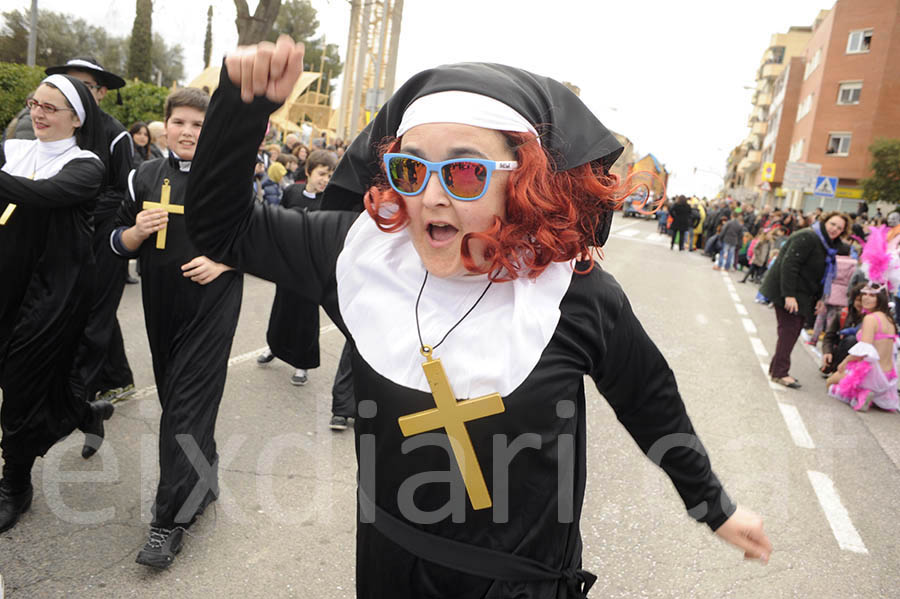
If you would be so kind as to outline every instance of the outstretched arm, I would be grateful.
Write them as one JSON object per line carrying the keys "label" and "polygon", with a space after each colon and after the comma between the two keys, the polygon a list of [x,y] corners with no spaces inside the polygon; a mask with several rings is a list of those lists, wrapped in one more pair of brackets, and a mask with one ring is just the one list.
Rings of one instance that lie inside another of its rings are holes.
{"label": "outstretched arm", "polygon": [[323,297],[333,292],[335,263],[347,231],[355,218],[354,214],[334,213],[303,214],[253,202],[251,190],[257,149],[264,136],[269,115],[284,101],[302,70],[303,47],[282,36],[276,45],[265,43],[239,50],[226,58],[218,87],[212,98],[192,166],[187,190],[185,216],[189,234],[199,251],[213,260],[291,288],[307,300],[323,304]]}

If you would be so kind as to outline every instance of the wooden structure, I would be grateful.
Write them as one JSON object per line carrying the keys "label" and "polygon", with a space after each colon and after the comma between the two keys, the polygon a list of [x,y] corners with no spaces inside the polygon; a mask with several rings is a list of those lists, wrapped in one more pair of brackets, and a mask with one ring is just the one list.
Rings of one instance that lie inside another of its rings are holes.
{"label": "wooden structure", "polygon": [[396,64],[403,5],[403,0],[351,0],[351,13],[340,105],[336,124],[337,136],[350,141],[370,120],[394,91]]}

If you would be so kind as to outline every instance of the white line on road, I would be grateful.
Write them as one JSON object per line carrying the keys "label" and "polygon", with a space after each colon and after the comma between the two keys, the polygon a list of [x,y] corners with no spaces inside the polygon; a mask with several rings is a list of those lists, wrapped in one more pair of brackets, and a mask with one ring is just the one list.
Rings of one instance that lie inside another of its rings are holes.
{"label": "white line on road", "polygon": [[808,476],[835,537],[841,549],[864,554],[869,553],[857,530],[854,526],[846,509],[842,503],[831,479],[823,473],[809,470]]}
{"label": "white line on road", "polygon": [[807,430],[798,410],[795,406],[778,402],[778,406],[781,412],[795,445],[802,448],[813,449],[815,448],[813,441]]}
{"label": "white line on road", "polygon": [[705,325],[708,324],[708,320],[706,316],[703,314],[697,314],[696,317],[697,322],[701,325]]}
{"label": "white line on road", "polygon": [[625,237],[633,237],[639,234],[641,232],[636,229],[627,229],[616,232],[617,235]]}
{"label": "white line on road", "polygon": [[739,297],[735,291],[731,291],[730,294],[732,300],[736,303],[740,303],[741,301],[740,297]]}
{"label": "white line on road", "polygon": [[758,356],[763,357],[769,357],[769,354],[765,348],[761,341],[758,337],[750,336],[750,341],[754,351]]}
{"label": "white line on road", "polygon": [[[268,348],[265,346],[230,358],[227,363],[228,367],[247,361],[257,356]],[[138,399],[156,394],[157,390],[156,385],[151,385],[137,391],[132,397],[132,399]],[[337,329],[336,325],[331,324],[320,327],[319,335],[323,335]]]}
{"label": "white line on road", "polygon": [[747,316],[749,314],[748,313],[746,309],[743,305],[742,303],[735,303],[735,307],[739,315],[743,316]]}
{"label": "white line on road", "polygon": [[754,335],[758,332],[752,320],[748,318],[742,318],[742,324],[746,332],[751,335]]}

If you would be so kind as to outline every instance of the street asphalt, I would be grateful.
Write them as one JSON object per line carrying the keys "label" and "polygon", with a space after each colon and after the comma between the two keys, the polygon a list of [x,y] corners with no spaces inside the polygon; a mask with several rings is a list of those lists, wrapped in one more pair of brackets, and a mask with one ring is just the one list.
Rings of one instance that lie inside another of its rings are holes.
{"label": "street asphalt", "polygon": [[[601,265],[620,281],[641,321],[672,367],[695,427],[710,454],[714,468],[733,499],[762,515],[775,549],[768,566],[743,560],[742,554],[690,519],[670,482],[638,449],[588,380],[588,483],[582,519],[585,567],[600,577],[589,597],[900,597],[900,416],[874,410],[860,414],[827,397],[811,350],[799,342],[794,350],[792,371],[804,388],[791,391],[771,385],[763,370],[776,341],[773,311],[754,302],[756,285],[739,283],[743,274],[719,274],[702,254],[670,250],[667,239],[656,234],[656,223],[618,217]],[[53,448],[34,468],[35,502],[16,527],[0,536],[1,599],[68,597],[290,597],[332,599],[354,597],[356,463],[352,430],[336,432],[329,429],[331,385],[344,337],[322,316],[322,364],[303,388],[290,385],[291,367],[277,360],[261,368],[254,359],[263,347],[274,285],[248,276],[216,433],[220,456],[221,497],[193,526],[173,567],[156,572],[133,562],[145,540],[157,474],[158,409],[138,285],[128,286],[118,314],[139,393],[117,406],[100,453],[88,462],[79,457],[83,436],[77,432]]]}

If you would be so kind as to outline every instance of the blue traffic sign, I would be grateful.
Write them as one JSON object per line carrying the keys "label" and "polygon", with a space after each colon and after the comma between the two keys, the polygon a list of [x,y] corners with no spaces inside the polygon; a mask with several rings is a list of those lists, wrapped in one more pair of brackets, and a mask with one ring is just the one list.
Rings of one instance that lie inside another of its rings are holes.
{"label": "blue traffic sign", "polygon": [[817,179],[814,192],[814,195],[825,197],[835,197],[836,190],[838,183],[838,177],[833,177],[819,176]]}

